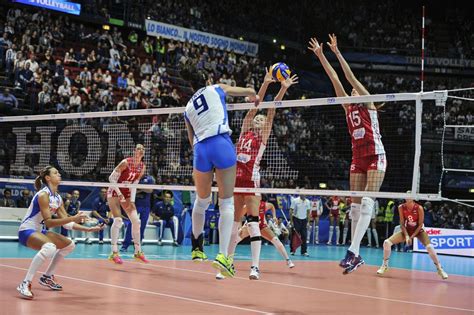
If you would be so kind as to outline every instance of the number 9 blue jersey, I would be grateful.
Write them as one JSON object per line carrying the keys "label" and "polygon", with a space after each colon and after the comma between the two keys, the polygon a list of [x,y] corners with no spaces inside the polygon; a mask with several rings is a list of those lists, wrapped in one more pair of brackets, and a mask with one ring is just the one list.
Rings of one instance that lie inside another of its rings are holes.
{"label": "number 9 blue jersey", "polygon": [[208,138],[221,134],[231,134],[231,130],[228,123],[228,119],[227,108],[225,99],[226,95],[223,89],[217,85],[212,85],[200,89],[194,94],[187,104],[184,115],[189,124],[193,127],[194,133],[194,144],[202,141]]}

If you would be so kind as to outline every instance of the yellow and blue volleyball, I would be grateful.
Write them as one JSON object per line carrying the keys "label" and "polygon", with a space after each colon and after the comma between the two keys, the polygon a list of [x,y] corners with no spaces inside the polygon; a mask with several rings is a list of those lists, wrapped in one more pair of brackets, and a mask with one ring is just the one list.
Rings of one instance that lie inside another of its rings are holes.
{"label": "yellow and blue volleyball", "polygon": [[291,71],[288,66],[284,63],[282,62],[280,62],[273,65],[271,73],[272,73],[272,77],[277,81],[283,81],[290,77],[291,73]]}

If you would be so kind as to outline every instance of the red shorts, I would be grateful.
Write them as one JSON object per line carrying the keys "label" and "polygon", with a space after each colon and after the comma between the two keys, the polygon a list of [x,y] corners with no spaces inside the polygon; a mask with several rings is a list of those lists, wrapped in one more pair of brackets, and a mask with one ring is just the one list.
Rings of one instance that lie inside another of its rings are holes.
{"label": "red shorts", "polygon": [[375,155],[356,158],[353,158],[350,168],[350,173],[366,173],[370,170],[376,170],[385,172],[386,170],[387,163],[385,154],[378,154],[380,155]]}
{"label": "red shorts", "polygon": [[[131,195],[130,189],[126,188],[119,188],[121,192],[126,199],[128,199],[132,196]],[[107,197],[118,197],[117,192],[112,188],[108,188],[107,193]]]}
{"label": "red shorts", "polygon": [[259,224],[259,229],[262,230],[267,227],[268,227],[266,223],[264,221],[260,221]]}
{"label": "red shorts", "polygon": [[[238,188],[259,188],[260,186],[260,181],[255,181],[250,179],[246,177],[237,177],[236,180],[235,187]],[[235,194],[251,195],[260,196],[260,193],[250,192],[235,192]]]}
{"label": "red shorts", "polygon": [[311,213],[310,214],[313,219],[317,218],[318,216],[318,215],[317,211],[311,211]]}
{"label": "red shorts", "polygon": [[339,209],[337,210],[330,210],[330,214],[332,218],[333,217],[337,219],[338,219],[340,214]]}

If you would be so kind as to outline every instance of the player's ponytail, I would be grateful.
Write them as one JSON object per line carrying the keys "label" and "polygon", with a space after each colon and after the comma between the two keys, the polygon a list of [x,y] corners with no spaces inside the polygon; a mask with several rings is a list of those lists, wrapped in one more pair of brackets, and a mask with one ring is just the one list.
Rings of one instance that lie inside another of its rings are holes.
{"label": "player's ponytail", "polygon": [[38,192],[41,188],[42,184],[42,180],[40,176],[38,176],[35,178],[34,185],[35,188]]}
{"label": "player's ponytail", "polygon": [[47,182],[45,177],[50,175],[51,171],[54,167],[52,166],[47,166],[41,170],[39,174],[35,179],[34,186],[37,191],[39,191],[41,188],[43,184],[47,186]]}

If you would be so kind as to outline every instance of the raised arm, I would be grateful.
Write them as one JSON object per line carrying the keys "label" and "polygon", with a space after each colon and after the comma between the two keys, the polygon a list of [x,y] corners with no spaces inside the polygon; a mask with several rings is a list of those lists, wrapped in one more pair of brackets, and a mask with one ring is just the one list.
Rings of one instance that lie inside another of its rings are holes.
{"label": "raised arm", "polygon": [[333,34],[329,36],[331,41],[327,43],[336,56],[342,68],[346,78],[354,89],[356,90],[359,95],[371,95],[367,90],[354,75],[350,67],[342,55],[338,48],[337,43],[337,37]]}
{"label": "raised arm", "polygon": [[[262,84],[259,90],[258,95],[259,99],[262,100],[264,99],[266,92],[268,87],[274,80],[271,74],[270,68],[268,68]],[[242,125],[241,132],[245,132],[251,128],[253,120],[257,112],[257,108],[253,108],[249,110],[244,118]]]}
{"label": "raised arm", "polygon": [[254,88],[249,88],[235,87],[224,84],[218,84],[224,91],[227,94],[231,96],[243,96],[248,97],[250,102],[254,102],[257,107],[259,105],[260,99],[256,92]]}
{"label": "raised arm", "polygon": [[[274,107],[267,109],[266,121],[264,126],[262,130],[262,142],[265,146],[271,133],[272,129],[273,122],[275,114],[275,107]],[[298,79],[297,75],[294,75],[289,78],[281,82],[281,87],[279,91],[274,100],[275,101],[281,101],[284,97],[288,88],[294,84],[298,84]]]}
{"label": "raised arm", "polygon": [[[319,44],[316,38],[310,38],[308,49],[312,51],[317,56],[321,63],[326,73],[330,79],[333,86],[335,90],[337,97],[346,97],[348,96],[344,89],[338,76],[334,69],[328,61],[323,52],[323,43]],[[345,103],[342,107],[346,110],[347,105]]]}

